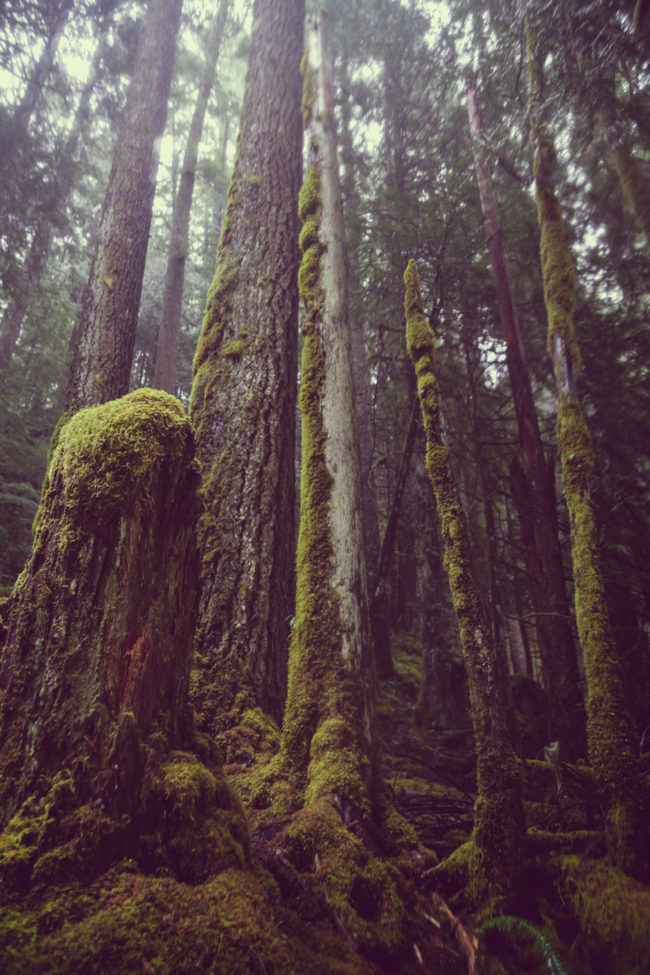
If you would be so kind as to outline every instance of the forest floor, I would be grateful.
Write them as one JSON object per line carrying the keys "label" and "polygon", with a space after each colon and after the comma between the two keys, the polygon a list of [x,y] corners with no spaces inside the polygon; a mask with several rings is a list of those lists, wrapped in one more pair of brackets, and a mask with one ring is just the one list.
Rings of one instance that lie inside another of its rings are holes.
{"label": "forest floor", "polygon": [[[395,678],[381,682],[378,712],[379,747],[387,796],[401,817],[415,830],[420,847],[407,854],[372,849],[361,873],[369,885],[352,889],[356,915],[340,909],[332,876],[316,854],[300,862],[283,842],[294,816],[255,801],[251,783],[270,761],[279,736],[251,723],[228,730],[222,737],[227,772],[242,798],[250,826],[251,867],[227,869],[201,884],[180,883],[170,871],[147,872],[133,859],[113,863],[103,874],[32,886],[29,890],[0,894],[0,972],[4,975],[110,975],[114,973],[236,975],[420,975],[533,975],[648,975],[650,971],[650,888],[617,872],[605,860],[597,806],[587,766],[560,766],[544,750],[539,731],[538,699],[533,686],[517,688],[517,727],[531,846],[530,867],[531,896],[517,918],[502,918],[483,930],[478,926],[461,876],[435,868],[471,837],[475,791],[475,761],[470,727],[425,733],[415,730],[413,720],[419,677],[419,655],[402,649],[395,654]],[[386,882],[385,902],[396,889],[403,903],[392,906],[373,900],[373,877]],[[398,936],[380,929],[393,916],[400,920]],[[360,926],[355,930],[347,919],[358,915]],[[363,945],[358,932],[371,932]]]}

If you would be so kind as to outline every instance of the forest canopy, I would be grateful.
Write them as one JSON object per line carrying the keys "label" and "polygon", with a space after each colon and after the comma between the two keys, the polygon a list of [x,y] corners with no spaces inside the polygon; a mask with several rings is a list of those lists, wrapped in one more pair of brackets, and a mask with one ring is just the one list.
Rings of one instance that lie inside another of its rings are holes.
{"label": "forest canopy", "polygon": [[446,0],[330,0],[325,10],[301,0],[9,0],[0,12],[0,968],[10,973],[415,973],[637,975],[650,971],[650,451],[650,293],[650,5],[643,0],[561,2]]}

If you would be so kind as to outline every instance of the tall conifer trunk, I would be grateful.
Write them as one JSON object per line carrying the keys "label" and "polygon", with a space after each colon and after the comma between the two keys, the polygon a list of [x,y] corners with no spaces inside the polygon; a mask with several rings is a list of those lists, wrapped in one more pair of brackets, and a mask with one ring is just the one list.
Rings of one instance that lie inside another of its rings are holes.
{"label": "tall conifer trunk", "polygon": [[485,226],[485,232],[506,346],[506,361],[517,419],[524,480],[518,495],[520,516],[525,523],[523,533],[530,543],[527,552],[543,675],[549,704],[549,733],[560,740],[564,757],[571,758],[584,752],[584,718],[575,647],[573,638],[559,537],[553,473],[545,457],[525,354],[502,241],[496,201],[493,190],[490,166],[482,143],[481,123],[475,91],[470,87],[466,95],[474,147],[475,163]]}
{"label": "tall conifer trunk", "polygon": [[208,103],[214,80],[216,67],[222,43],[229,6],[229,0],[221,0],[211,29],[205,43],[205,61],[187,139],[178,191],[174,204],[171,232],[156,355],[153,385],[170,393],[175,392],[185,268],[189,244],[188,235],[199,146]]}
{"label": "tall conifer trunk", "polygon": [[549,350],[552,356],[558,400],[557,434],[565,496],[570,518],[575,605],[578,630],[584,656],[588,695],[587,745],[596,787],[604,810],[606,838],[609,854],[620,868],[647,879],[650,874],[650,829],[647,812],[648,797],[641,780],[641,771],[636,754],[638,735],[625,698],[620,663],[609,619],[601,571],[596,523],[589,481],[595,462],[590,434],[575,383],[582,367],[573,324],[577,285],[568,235],[555,189],[556,154],[544,107],[543,46],[530,26],[526,26],[531,130],[540,237],[540,252],[545,304],[547,309]]}
{"label": "tall conifer trunk", "polygon": [[164,130],[182,0],[149,0],[139,39],[135,68],[114,158],[75,344],[75,349],[65,407],[67,413],[123,395],[128,390],[157,171],[158,143]]}
{"label": "tall conifer trunk", "polygon": [[286,659],[293,608],[295,403],[296,399],[298,226],[296,208],[301,173],[300,64],[303,35],[304,0],[257,0],[237,151],[214,276],[195,359],[190,408],[202,472],[204,509],[199,535],[203,564],[202,598],[196,642],[197,664],[194,701],[201,725],[214,732],[222,714],[232,708],[240,691],[236,712],[256,704],[280,718],[286,687]]}

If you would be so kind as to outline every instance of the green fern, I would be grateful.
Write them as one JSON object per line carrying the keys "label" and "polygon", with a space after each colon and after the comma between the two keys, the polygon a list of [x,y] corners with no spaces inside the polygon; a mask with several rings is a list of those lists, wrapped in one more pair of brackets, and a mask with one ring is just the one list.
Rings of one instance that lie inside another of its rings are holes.
{"label": "green fern", "polygon": [[532,946],[534,952],[540,962],[540,971],[550,975],[569,975],[568,971],[545,935],[537,928],[522,918],[506,915],[502,915],[487,921],[478,930],[479,935],[489,930],[496,930],[517,940],[525,941]]}

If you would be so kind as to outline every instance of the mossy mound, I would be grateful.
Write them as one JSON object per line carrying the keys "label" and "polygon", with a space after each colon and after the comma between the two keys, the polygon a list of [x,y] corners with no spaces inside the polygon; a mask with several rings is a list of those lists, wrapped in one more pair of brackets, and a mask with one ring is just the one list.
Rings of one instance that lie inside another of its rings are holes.
{"label": "mossy mound", "polygon": [[144,972],[171,975],[217,972],[226,975],[260,972],[275,975],[312,971],[328,975],[363,975],[369,969],[343,942],[324,927],[307,924],[282,907],[277,886],[266,873],[231,869],[200,886],[188,886],[166,877],[143,876],[132,863],[125,860],[88,888],[73,883],[49,889],[47,898],[34,896],[25,904],[5,909],[0,920],[0,969],[6,975],[21,975],[25,972],[41,975],[119,975],[140,975]]}

